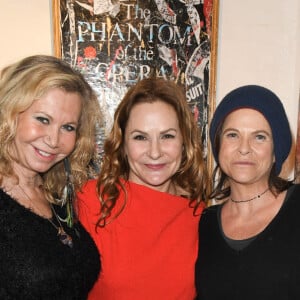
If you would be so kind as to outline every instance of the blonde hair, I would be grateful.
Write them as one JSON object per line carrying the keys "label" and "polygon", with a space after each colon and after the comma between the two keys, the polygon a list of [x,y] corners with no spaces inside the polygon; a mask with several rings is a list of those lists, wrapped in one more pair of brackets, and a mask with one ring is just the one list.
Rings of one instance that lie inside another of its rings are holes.
{"label": "blonde hair", "polygon": [[[117,202],[120,192],[120,187],[126,193],[124,186],[121,179],[128,180],[130,170],[124,150],[124,141],[125,131],[131,110],[137,103],[152,103],[156,101],[160,101],[170,105],[175,109],[183,139],[183,149],[182,160],[178,171],[173,175],[172,180],[174,184],[184,190],[189,196],[191,204],[195,212],[199,205],[204,194],[206,186],[207,174],[203,158],[200,133],[191,111],[187,103],[184,90],[172,81],[155,78],[148,78],[139,82],[128,91],[119,105],[114,116],[114,123],[111,131],[104,144],[104,154],[98,181],[97,187],[101,203],[101,211],[97,226],[105,226],[113,208]],[[115,217],[121,213],[122,209],[120,210]]]}
{"label": "blonde hair", "polygon": [[[93,91],[82,75],[73,69],[66,63],[59,59],[52,56],[42,55],[34,55],[24,59],[3,69],[0,76],[0,180],[5,176],[18,178],[17,174],[15,174],[12,167],[12,163],[15,159],[12,155],[12,146],[16,133],[18,119],[18,115],[30,107],[34,101],[40,98],[51,89],[59,88],[67,92],[76,93],[80,96],[82,103],[82,108],[77,132],[75,148],[68,158],[70,162],[74,186],[76,191],[80,189],[82,185],[88,178],[88,166],[91,160],[95,159],[96,151],[95,134],[96,128],[96,124],[101,122],[101,114],[98,101]],[[53,166],[48,172],[42,174],[44,181],[44,187],[48,201],[54,201],[54,197],[60,197],[66,181],[63,163],[62,161]]]}

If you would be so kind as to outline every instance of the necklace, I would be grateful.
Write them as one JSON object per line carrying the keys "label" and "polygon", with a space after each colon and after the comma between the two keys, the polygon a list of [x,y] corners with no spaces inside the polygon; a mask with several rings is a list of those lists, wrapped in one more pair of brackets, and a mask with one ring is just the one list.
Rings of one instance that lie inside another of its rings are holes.
{"label": "necklace", "polygon": [[265,194],[269,189],[269,186],[267,189],[260,194],[259,194],[256,196],[252,198],[245,200],[235,200],[230,197],[230,200],[235,203],[240,203],[249,202],[258,198],[259,198]]}
{"label": "necklace", "polygon": [[[63,227],[55,210],[51,202],[50,204],[51,210],[57,221],[59,225],[60,226],[58,226],[53,222],[51,218],[47,218],[43,217],[57,230],[57,235],[62,243],[63,244],[68,246],[72,249],[73,245],[72,237],[66,233]],[[32,211],[34,206],[31,199],[28,195],[20,185],[17,185],[29,201],[31,205],[31,209]],[[43,216],[42,213],[41,216]]]}
{"label": "necklace", "polygon": [[63,244],[68,246],[72,248],[73,246],[73,244],[72,237],[66,233],[53,206],[51,202],[50,205],[50,206],[54,216],[59,224],[57,227],[51,219],[47,219],[58,231],[58,233],[57,234],[60,240]]}

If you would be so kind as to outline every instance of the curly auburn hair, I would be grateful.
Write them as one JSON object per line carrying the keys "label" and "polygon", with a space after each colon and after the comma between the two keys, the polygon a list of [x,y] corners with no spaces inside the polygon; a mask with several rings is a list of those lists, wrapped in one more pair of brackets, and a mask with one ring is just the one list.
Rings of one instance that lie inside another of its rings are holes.
{"label": "curly auburn hair", "polygon": [[172,178],[172,182],[186,192],[195,213],[199,205],[203,198],[207,181],[207,174],[203,157],[200,131],[193,116],[190,108],[187,103],[184,89],[172,81],[155,78],[147,78],[139,82],[134,86],[130,88],[117,108],[115,112],[113,126],[104,144],[104,153],[97,185],[97,190],[101,204],[100,216],[96,226],[104,227],[111,215],[120,194],[120,188],[125,192],[125,202],[122,207],[112,218],[116,218],[122,211],[126,204],[126,191],[123,182],[128,180],[130,168],[124,150],[124,143],[125,131],[132,108],[136,105],[142,103],[152,103],[159,101],[166,103],[174,108],[179,122],[179,125],[183,139],[183,149],[182,160],[179,168]]}

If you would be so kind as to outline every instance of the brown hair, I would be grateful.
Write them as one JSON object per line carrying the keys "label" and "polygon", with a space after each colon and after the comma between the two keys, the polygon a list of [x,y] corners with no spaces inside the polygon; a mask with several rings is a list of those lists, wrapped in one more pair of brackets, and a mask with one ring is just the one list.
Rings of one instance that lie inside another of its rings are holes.
{"label": "brown hair", "polygon": [[[202,152],[200,132],[189,107],[186,100],[184,90],[173,82],[173,81],[155,78],[148,78],[138,82],[134,87],[130,88],[117,108],[114,117],[114,123],[110,133],[105,142],[104,147],[104,154],[97,187],[101,203],[101,211],[97,226],[105,226],[107,219],[111,216],[111,212],[117,201],[120,193],[120,187],[126,193],[124,186],[121,179],[128,180],[130,168],[124,150],[124,139],[125,131],[131,110],[137,103],[152,103],[156,101],[161,101],[172,106],[176,113],[183,139],[184,146],[181,163],[178,171],[173,176],[172,180],[174,184],[184,190],[189,196],[191,204],[194,208],[195,212],[203,196],[206,184],[206,171]],[[122,209],[113,217],[115,218],[121,213]],[[125,201],[123,208],[127,202]]]}

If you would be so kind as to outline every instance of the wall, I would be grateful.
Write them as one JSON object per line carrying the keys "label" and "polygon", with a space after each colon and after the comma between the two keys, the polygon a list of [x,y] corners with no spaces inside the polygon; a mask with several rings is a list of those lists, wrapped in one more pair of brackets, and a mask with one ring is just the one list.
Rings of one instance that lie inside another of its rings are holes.
{"label": "wall", "polygon": [[294,133],[296,132],[300,79],[300,0],[295,0],[220,0],[218,55],[217,86],[217,99],[218,101],[230,90],[240,85],[252,83],[263,85],[271,89],[281,98],[285,105]]}
{"label": "wall", "polygon": [[50,0],[16,0],[14,1],[0,0],[0,35],[1,39],[0,56],[0,68],[25,56],[35,54],[52,54],[51,29],[51,18],[50,14],[51,8]]}
{"label": "wall", "polygon": [[[220,0],[219,15],[218,67],[217,72],[217,102],[230,90],[240,85],[251,83],[260,84],[270,88],[282,99],[286,108],[294,133],[296,133],[300,79],[300,0]],[[51,31],[52,33],[51,14],[51,0],[29,0],[25,1],[19,0],[14,1],[0,0],[0,31],[1,37],[0,60],[0,68],[24,56],[41,53],[46,54],[53,54]]]}

